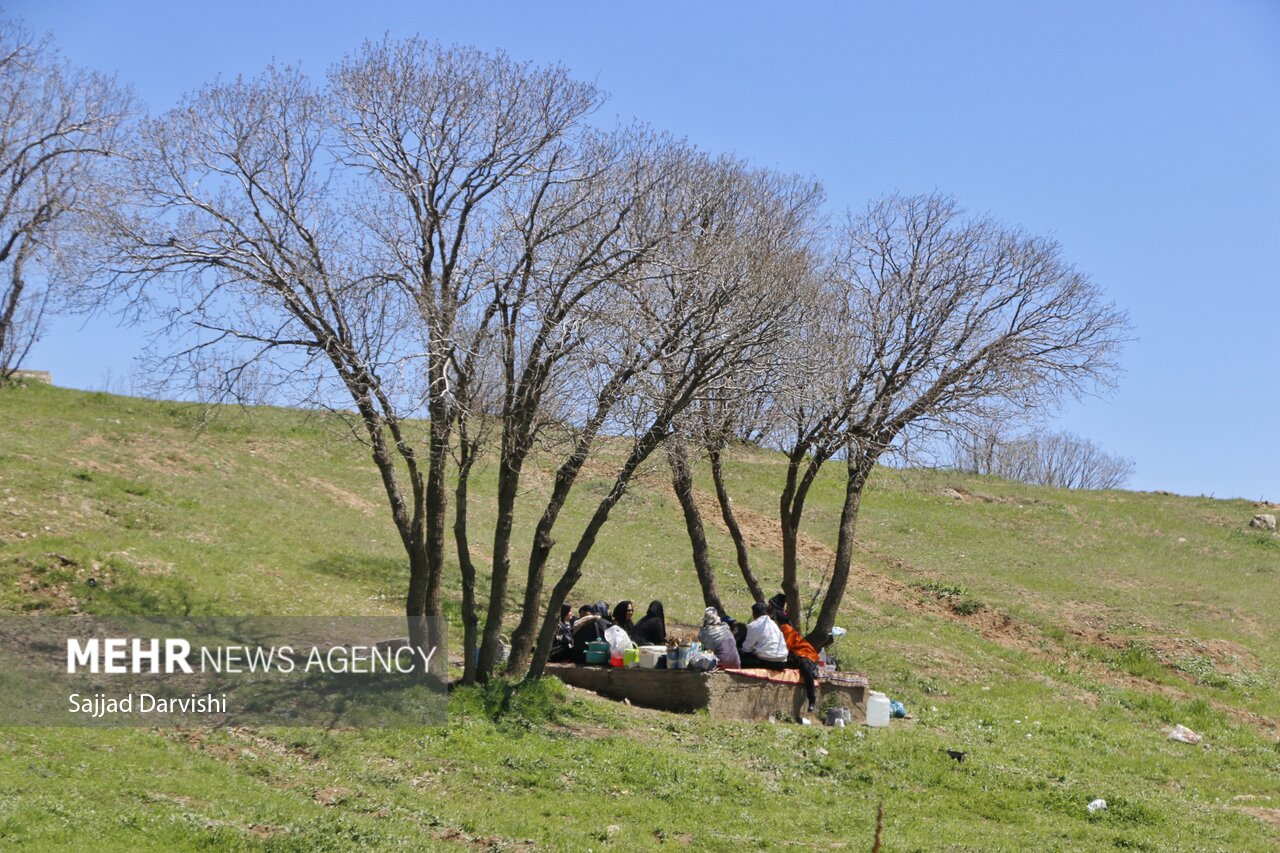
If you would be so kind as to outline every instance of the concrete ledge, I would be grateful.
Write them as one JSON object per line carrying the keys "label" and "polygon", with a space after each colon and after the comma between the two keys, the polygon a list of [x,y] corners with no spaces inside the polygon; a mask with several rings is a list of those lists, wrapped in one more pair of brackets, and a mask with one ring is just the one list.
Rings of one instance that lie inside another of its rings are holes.
{"label": "concrete ledge", "polygon": [[52,377],[49,371],[20,369],[13,371],[10,379],[17,381],[24,381],[35,382],[52,385]]}
{"label": "concrete ledge", "polygon": [[[571,664],[549,664],[546,671],[567,684],[592,691],[618,701],[626,699],[636,706],[674,712],[689,713],[706,708],[713,719],[754,722],[766,720],[771,716],[777,719],[796,719],[805,706],[803,685],[781,684],[725,671],[708,672],[628,669],[597,666],[579,666]],[[819,680],[817,687],[819,709],[842,705],[850,710],[852,721],[859,724],[865,720],[866,687],[830,683]]]}

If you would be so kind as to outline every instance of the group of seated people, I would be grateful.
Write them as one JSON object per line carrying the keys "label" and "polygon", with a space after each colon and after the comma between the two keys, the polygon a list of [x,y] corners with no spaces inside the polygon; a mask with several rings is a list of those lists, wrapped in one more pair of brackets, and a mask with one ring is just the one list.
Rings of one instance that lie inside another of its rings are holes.
{"label": "group of seated people", "polygon": [[[752,620],[744,626],[713,606],[705,609],[698,639],[704,650],[715,655],[721,668],[798,669],[804,684],[809,712],[813,712],[816,704],[815,679],[820,658],[819,652],[791,625],[782,595],[768,601],[752,604]],[[610,612],[604,601],[580,607],[576,619],[569,604],[563,605],[550,660],[584,663],[588,642],[605,639],[606,630],[615,625],[623,629],[636,645],[666,645],[667,637],[663,607],[660,601],[651,601],[643,618],[634,622],[634,606],[630,600],[623,600]]]}
{"label": "group of seated people", "polygon": [[571,661],[580,664],[584,663],[588,643],[595,640],[604,640],[606,631],[615,625],[623,629],[631,640],[638,645],[658,645],[666,643],[666,628],[662,602],[654,600],[650,603],[646,613],[638,622],[634,620],[634,603],[623,599],[610,613],[607,603],[602,601],[580,607],[576,618],[569,603],[562,605],[559,622],[550,657],[551,662]]}

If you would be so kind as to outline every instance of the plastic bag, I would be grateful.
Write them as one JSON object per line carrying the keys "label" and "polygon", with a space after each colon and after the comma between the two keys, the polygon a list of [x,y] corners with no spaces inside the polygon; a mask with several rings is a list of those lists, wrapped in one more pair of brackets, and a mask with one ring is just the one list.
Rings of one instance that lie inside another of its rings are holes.
{"label": "plastic bag", "polygon": [[715,668],[718,664],[718,659],[715,654],[708,652],[699,652],[691,654],[685,668],[697,671],[709,671]]}
{"label": "plastic bag", "polygon": [[605,641],[609,643],[611,656],[621,656],[624,651],[635,646],[635,644],[623,628],[615,625],[608,628],[605,632]]}

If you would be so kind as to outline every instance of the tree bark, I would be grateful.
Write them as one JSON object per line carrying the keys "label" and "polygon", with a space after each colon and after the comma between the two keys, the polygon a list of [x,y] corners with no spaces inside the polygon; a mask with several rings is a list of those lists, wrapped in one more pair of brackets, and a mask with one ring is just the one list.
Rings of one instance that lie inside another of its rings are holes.
{"label": "tree bark", "polygon": [[766,599],[763,591],[750,566],[749,553],[742,533],[732,509],[731,502],[723,476],[721,451],[717,449],[710,449],[709,454],[712,476],[723,520],[734,544],[739,568],[755,602],[762,602]]}
{"label": "tree bark", "polygon": [[859,457],[851,453],[847,463],[848,475],[845,498],[840,519],[835,560],[831,580],[825,593],[818,617],[806,639],[817,647],[821,647],[834,626],[846,590],[850,572],[855,533],[861,498],[868,478],[875,463],[875,458]]}
{"label": "tree bark", "polygon": [[[801,604],[798,581],[798,533],[808,492],[822,466],[831,454],[825,451],[817,452],[807,456],[808,444],[800,444],[793,451],[789,459],[786,482],[780,500],[780,521],[782,529],[783,555],[783,572],[782,589],[786,598],[788,615],[792,625],[798,629]],[[804,473],[799,474],[803,465]]]}
{"label": "tree bark", "polygon": [[476,610],[475,589],[476,572],[470,553],[467,528],[469,475],[475,458],[476,448],[468,438],[465,420],[460,420],[459,427],[460,458],[457,485],[455,491],[455,512],[454,535],[461,576],[461,616],[464,630],[463,645],[464,670],[462,679],[464,684],[475,683],[477,668],[477,636],[478,618]]}
{"label": "tree bark", "polygon": [[[589,454],[596,435],[634,373],[634,367],[622,367],[617,370],[598,397],[596,411],[578,436],[573,451],[557,471],[553,490],[536,527],[531,547],[525,592],[520,621],[512,636],[512,646],[507,670],[509,674],[517,673],[528,665],[537,637],[538,626],[542,613],[541,602],[546,562],[555,543],[552,533],[560,513]],[[555,612],[558,619],[558,603]]]}
{"label": "tree bark", "polygon": [[[0,380],[7,380],[20,367],[21,359],[15,357],[10,364],[9,353],[10,349],[17,353],[17,347],[12,336],[19,332],[14,326],[14,320],[21,297],[25,287],[25,281],[22,274],[25,245],[19,252],[13,264],[10,277],[10,285],[0,317]],[[6,247],[0,254],[0,262],[6,261],[10,247]],[[14,243],[11,237],[10,244]]]}
{"label": "tree bark", "polygon": [[702,590],[705,607],[714,607],[723,612],[723,607],[717,590],[704,527],[699,509],[695,501],[692,477],[687,452],[680,440],[673,440],[668,446],[668,459],[671,471],[672,487],[682,508],[687,532],[690,540],[695,570]]}
{"label": "tree bark", "polygon": [[783,555],[783,573],[781,586],[787,602],[787,608],[793,622],[798,617],[800,605],[797,557],[798,531],[805,497],[799,490],[799,471],[804,458],[804,447],[796,447],[789,458],[785,484],[780,497],[779,514]]}
{"label": "tree bark", "polygon": [[509,439],[505,439],[498,479],[497,514],[494,533],[491,582],[477,677],[482,683],[487,682],[497,662],[498,645],[506,606],[506,599],[510,570],[510,545],[523,458],[523,454],[514,453],[509,450]]}
{"label": "tree bark", "polygon": [[[430,672],[442,678],[446,676],[447,662],[447,628],[443,615],[441,594],[447,521],[447,491],[446,472],[450,431],[449,416],[443,402],[437,402],[428,407],[431,415],[427,480],[422,513],[425,517],[423,549],[425,553],[425,581],[419,584],[422,600],[420,606],[427,619],[429,645],[437,652],[431,659]],[[414,594],[414,585],[411,577],[410,599]],[[416,606],[411,599],[410,608]]]}

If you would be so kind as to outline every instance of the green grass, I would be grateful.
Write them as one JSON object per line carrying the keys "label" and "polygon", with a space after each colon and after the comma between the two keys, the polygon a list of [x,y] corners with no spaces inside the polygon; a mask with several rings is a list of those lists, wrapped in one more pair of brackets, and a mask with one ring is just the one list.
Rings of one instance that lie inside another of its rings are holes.
{"label": "green grass", "polygon": [[[627,708],[549,683],[519,689],[505,682],[454,691],[446,727],[389,730],[233,729],[227,731],[0,729],[0,846],[40,849],[222,850],[477,849],[870,849],[877,802],[885,803],[885,850],[1274,850],[1280,806],[1280,624],[1280,539],[1248,529],[1250,503],[1112,491],[1074,493],[938,472],[882,470],[865,498],[839,656],[913,715],[882,730],[734,724]],[[277,409],[225,410],[209,421],[199,407],[40,387],[0,390],[0,613],[376,614],[400,612],[407,571],[372,465],[334,419]],[[589,562],[574,601],[661,598],[672,621],[693,623],[702,607],[679,514],[661,467],[653,465],[616,511]],[[772,454],[739,449],[728,471],[739,515],[767,533],[783,468]],[[803,532],[819,546],[833,544],[843,485],[834,469],[816,482]],[[591,470],[565,512],[551,569],[558,569],[593,506],[593,484],[608,477],[607,458]],[[722,593],[737,612],[749,603],[727,537],[707,518]],[[519,568],[549,480],[545,459],[525,479],[514,562]],[[495,473],[491,464],[477,475],[472,524],[483,567]],[[777,586],[780,557],[763,534],[751,554],[764,584]],[[1168,741],[1164,732],[1179,722],[1205,735],[1199,747]],[[805,579],[822,577],[823,551],[805,551]],[[1110,808],[1090,815],[1084,806],[1099,796]],[[971,496],[962,502],[941,494],[948,487]]]}

